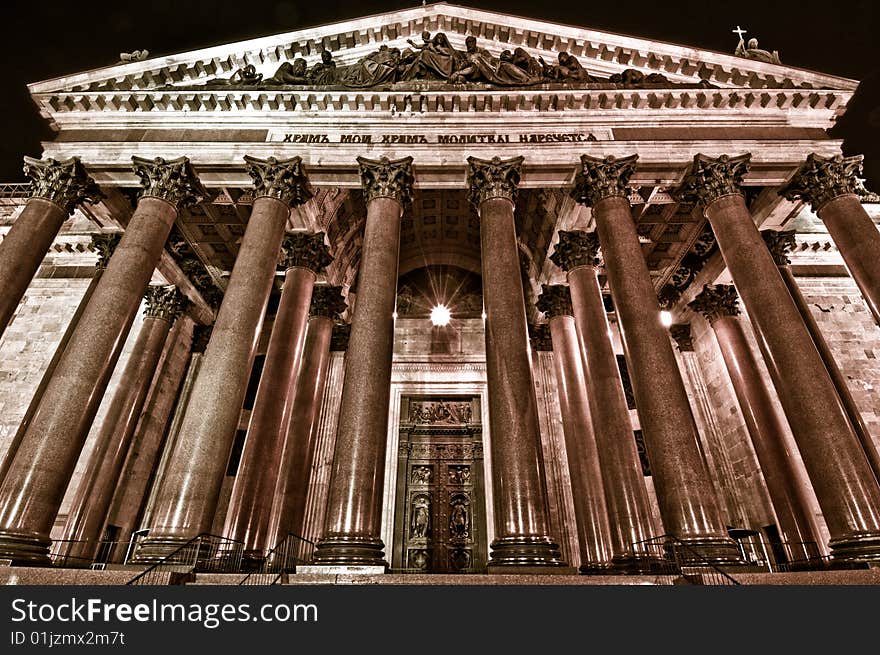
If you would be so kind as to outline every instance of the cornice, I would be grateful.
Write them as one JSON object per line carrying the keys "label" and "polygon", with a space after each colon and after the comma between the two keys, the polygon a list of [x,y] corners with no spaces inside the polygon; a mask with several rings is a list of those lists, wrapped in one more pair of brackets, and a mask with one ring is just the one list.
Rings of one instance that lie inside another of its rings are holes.
{"label": "cornice", "polygon": [[268,112],[351,114],[389,112],[393,114],[410,113],[418,115],[461,113],[489,115],[528,111],[553,113],[604,110],[675,110],[680,109],[754,111],[758,110],[789,111],[793,110],[842,112],[852,95],[852,91],[829,89],[786,89],[760,90],[736,88],[716,89],[677,88],[673,89],[488,89],[474,84],[470,89],[419,91],[398,91],[298,89],[249,90],[241,89],[186,90],[160,89],[145,91],[93,91],[77,93],[59,92],[33,94],[34,99],[49,117],[56,114],[117,112],[125,114],[157,113],[165,117],[176,113],[205,115],[244,114],[264,114]]}

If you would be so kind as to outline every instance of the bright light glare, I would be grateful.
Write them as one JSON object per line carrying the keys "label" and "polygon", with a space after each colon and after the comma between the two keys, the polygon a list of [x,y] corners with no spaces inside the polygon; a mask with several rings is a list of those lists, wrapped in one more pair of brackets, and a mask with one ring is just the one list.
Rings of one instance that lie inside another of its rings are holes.
{"label": "bright light glare", "polygon": [[672,326],[672,316],[670,312],[663,309],[660,313],[660,319],[663,326],[668,327]]}
{"label": "bright light glare", "polygon": [[439,327],[445,326],[449,324],[451,317],[451,312],[446,306],[441,304],[434,307],[431,311],[430,318],[433,325]]}

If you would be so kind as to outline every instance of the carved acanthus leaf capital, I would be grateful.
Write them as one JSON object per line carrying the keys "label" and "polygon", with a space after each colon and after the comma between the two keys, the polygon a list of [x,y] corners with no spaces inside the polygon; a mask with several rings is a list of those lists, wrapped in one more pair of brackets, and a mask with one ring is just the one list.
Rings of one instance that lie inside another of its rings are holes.
{"label": "carved acanthus leaf capital", "polygon": [[770,230],[762,230],[761,234],[776,265],[783,266],[790,264],[788,253],[794,251],[796,247],[795,230],[780,231]]}
{"label": "carved acanthus leaf capital", "polygon": [[710,323],[727,316],[737,316],[741,312],[738,302],[738,296],[734,285],[704,285],[702,291],[687,305],[692,309],[701,313]]}
{"label": "carved acanthus leaf capital", "polygon": [[573,316],[571,296],[569,287],[565,285],[542,285],[542,291],[536,303],[536,308],[550,318],[557,316]]}
{"label": "carved acanthus leaf capital", "polygon": [[102,233],[91,235],[91,247],[97,253],[96,270],[105,270],[122,237],[122,233]]}
{"label": "carved acanthus leaf capital", "polygon": [[577,231],[561,231],[559,233],[559,239],[550,258],[552,262],[566,272],[582,266],[596,266],[598,262],[599,241],[596,232]]}
{"label": "carved acanthus leaf capital", "polygon": [[505,198],[515,203],[521,174],[521,168],[525,157],[519,156],[503,160],[497,156],[489,160],[480,159],[473,157],[467,158],[468,168],[467,182],[469,189],[469,199],[474,206],[479,207],[481,203],[494,198]]}
{"label": "carved acanthus leaf capital", "polygon": [[175,285],[149,285],[144,295],[146,306],[144,314],[148,318],[155,318],[162,319],[172,322],[185,310],[188,301]]}
{"label": "carved acanthus leaf capital", "polygon": [[313,291],[309,313],[310,316],[319,316],[337,320],[347,307],[346,301],[341,292],[342,288],[338,286],[315,286]]}
{"label": "carved acanthus leaf capital", "polygon": [[811,203],[813,211],[818,213],[825,204],[842,195],[858,194],[861,189],[860,177],[863,159],[861,155],[846,157],[838,155],[826,158],[814,153],[808,156],[806,161],[779,191],[779,195],[789,200],[801,200]]}
{"label": "carved acanthus leaf capital", "polygon": [[317,274],[333,261],[325,242],[323,232],[316,233],[298,232],[285,234],[282,246],[281,257],[279,265],[283,270],[295,267],[301,267],[306,268]]}
{"label": "carved acanthus leaf capital", "polygon": [[93,179],[88,174],[78,158],[74,157],[61,161],[50,158],[43,160],[25,156],[23,170],[31,180],[30,197],[45,199],[57,205],[71,216],[76,206],[85,201],[96,203],[104,196]]}
{"label": "carved acanthus leaf capital", "polygon": [[392,199],[398,202],[402,207],[411,202],[414,179],[414,174],[412,168],[413,157],[406,157],[395,160],[390,160],[384,156],[377,160],[358,157],[359,171],[364,196],[367,203],[374,199],[383,197]]}
{"label": "carved acanthus leaf capital", "polygon": [[659,307],[663,310],[671,310],[679,300],[681,296],[681,291],[671,284],[666,284],[660,290],[657,295]]}
{"label": "carved acanthus leaf capital", "polygon": [[705,207],[721,197],[732,195],[743,195],[740,187],[743,176],[749,171],[751,154],[746,153],[735,157],[724,155],[714,158],[701,154],[695,155],[693,163],[680,187],[672,193],[673,197],[680,202],[692,202]]}
{"label": "carved acanthus leaf capital", "polygon": [[162,199],[174,205],[178,209],[198,203],[206,196],[206,192],[194,171],[187,156],[168,161],[160,157],[150,159],[133,156],[132,159],[134,171],[141,181],[143,188],[139,197],[152,197]]}
{"label": "carved acanthus leaf capital", "polygon": [[575,186],[571,195],[577,202],[590,207],[607,198],[614,197],[628,198],[627,186],[634,171],[638,156],[634,155],[618,159],[610,155],[604,158],[598,158],[587,155],[581,155],[581,164],[578,168],[575,179]]}
{"label": "carved acanthus leaf capital", "polygon": [[690,324],[673,324],[669,329],[670,335],[676,343],[677,347],[680,352],[693,352],[694,350],[691,328]]}
{"label": "carved acanthus leaf capital", "polygon": [[301,158],[296,156],[282,161],[270,156],[266,160],[245,155],[244,159],[246,163],[246,170],[254,181],[255,197],[268,197],[276,199],[291,207],[300,205],[308,201],[313,195]]}

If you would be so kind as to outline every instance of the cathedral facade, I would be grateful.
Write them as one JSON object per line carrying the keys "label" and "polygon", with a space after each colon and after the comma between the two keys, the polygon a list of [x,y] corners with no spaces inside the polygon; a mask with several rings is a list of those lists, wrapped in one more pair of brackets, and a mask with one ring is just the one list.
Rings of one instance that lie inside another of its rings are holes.
{"label": "cathedral facade", "polygon": [[705,566],[764,572],[870,566],[880,560],[880,263],[879,202],[860,182],[860,158],[846,157],[827,131],[845,110],[858,82],[785,65],[753,44],[722,54],[440,3],[166,57],[131,57],[117,65],[29,85],[31,96],[55,132],[41,159],[24,158],[30,185],[2,185],[0,228],[0,560],[26,567],[144,569],[202,538],[233,548],[239,570],[259,568],[279,549],[292,549],[300,572],[641,574],[656,571],[672,549]]}

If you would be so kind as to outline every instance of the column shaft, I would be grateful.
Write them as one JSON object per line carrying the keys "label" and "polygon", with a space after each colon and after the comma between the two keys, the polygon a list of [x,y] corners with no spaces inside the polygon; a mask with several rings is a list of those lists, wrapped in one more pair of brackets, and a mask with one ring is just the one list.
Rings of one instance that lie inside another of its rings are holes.
{"label": "column shaft", "polygon": [[877,324],[880,325],[880,249],[880,233],[855,194],[844,194],[827,202],[816,212],[824,223],[847,266]]}
{"label": "column shaft", "polygon": [[875,446],[872,438],[852,395],[845,377],[837,364],[836,360],[815,319],[791,269],[789,265],[781,265],[778,269],[791,295],[835,386],[852,425],[867,456],[876,478],[880,481],[880,454]]}
{"label": "column shaft", "polygon": [[727,537],[711,480],[697,445],[699,436],[668,335],[660,322],[658,301],[641,248],[627,197],[611,196],[598,201],[593,208],[610,287],[624,344],[636,402],[651,465],[663,522],[669,532],[707,556],[721,560],[738,559],[735,546]]}
{"label": "column shaft", "polygon": [[176,321],[166,341],[165,352],[147,398],[125,462],[113,495],[106,523],[118,529],[116,538],[119,543],[110,551],[109,562],[122,562],[127,554],[131,536],[138,527],[146,508],[150,487],[155,479],[161,454],[166,443],[174,408],[180,396],[191,357],[190,350],[194,325],[193,319],[185,315]]}
{"label": "column shaft", "polygon": [[42,399],[43,394],[51,379],[65,349],[98,283],[103,272],[103,268],[99,268],[95,272],[79,304],[54,352],[53,356],[43,373],[41,380],[36,389],[29,405],[10,444],[0,465],[0,484],[2,482],[26,431]]}
{"label": "column shaft", "polygon": [[558,391],[580,547],[581,561],[580,571],[586,573],[607,570],[611,559],[611,537],[597,446],[592,424],[587,389],[587,384],[579,342],[573,316],[557,315],[549,319]]}
{"label": "column shaft", "polygon": [[550,539],[548,503],[540,444],[537,405],[529,358],[528,334],[516,239],[513,201],[496,196],[480,202],[482,272],[486,318],[485,327],[488,391],[496,539],[493,545],[489,565],[560,565],[558,546]]}
{"label": "column shaft", "polygon": [[259,558],[275,543],[267,543],[269,523],[281,456],[294,404],[293,395],[301,362],[307,327],[309,306],[316,273],[304,267],[288,268],[266,355],[266,361],[259,384],[238,471],[233,488],[223,535],[245,543],[245,557]]}
{"label": "column shaft", "polygon": [[142,197],[126,231],[77,326],[23,438],[0,489],[0,556],[24,562],[45,563],[49,532],[118,356],[177,213],[175,204],[152,196]]}
{"label": "column shaft", "polygon": [[794,303],[747,209],[742,195],[728,193],[706,204],[705,213],[713,228],[722,256],[768,356],[767,363],[831,533],[831,547],[836,558],[880,557],[880,489],[830,377]]}
{"label": "column shaft", "polygon": [[0,244],[0,328],[0,336],[4,332],[18,305],[63,223],[67,218],[67,212],[56,204],[42,198],[31,198]]}
{"label": "column shaft", "polygon": [[647,558],[649,554],[632,546],[654,536],[648,498],[616,358],[609,335],[610,330],[595,270],[590,266],[580,266],[568,272],[575,322],[584,345],[585,371],[593,425],[596,438],[612,538],[612,562],[620,568],[639,567],[638,562]]}
{"label": "column shaft", "polygon": [[788,542],[787,553],[792,560],[804,560],[818,557],[818,531],[810,514],[808,501],[804,498],[782,436],[784,429],[761,377],[755,357],[748,345],[740,320],[734,316],[724,316],[710,321],[716,337],[763,474],[784,541]]}
{"label": "column shaft", "polygon": [[281,457],[277,482],[273,495],[273,502],[266,548],[281,542],[289,533],[304,537],[303,525],[323,394],[327,379],[330,356],[330,343],[333,327],[333,319],[323,316],[315,316],[309,320],[302,365],[296,382],[291,421]]}
{"label": "column shaft", "polygon": [[395,306],[402,207],[397,199],[380,195],[368,201],[356,303],[352,322],[339,417],[336,447],[330,485],[324,532],[315,554],[317,562],[328,563],[385,565],[380,533],[394,332],[393,314]]}
{"label": "column shaft", "polygon": [[285,202],[265,195],[256,198],[215,324],[164,477],[157,493],[150,535],[138,551],[138,559],[144,561],[160,558],[187,540],[210,530],[239,418],[273,280],[290,208]]}
{"label": "column shaft", "polygon": [[63,545],[57,555],[67,558],[72,565],[88,565],[95,557],[108,511],[126,456],[171,325],[170,320],[148,316],[144,321],[96,440],[66,522],[62,539],[74,542]]}

